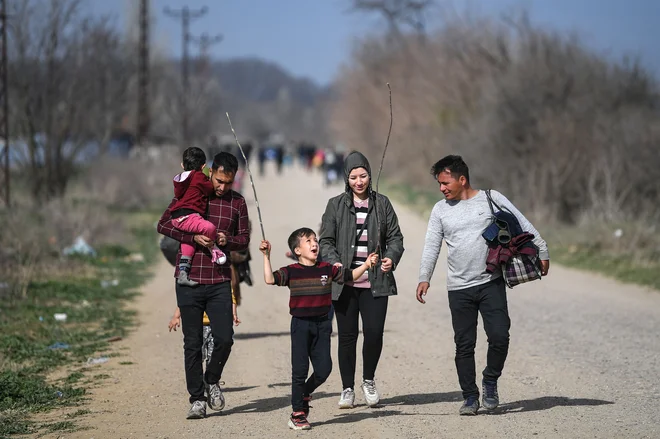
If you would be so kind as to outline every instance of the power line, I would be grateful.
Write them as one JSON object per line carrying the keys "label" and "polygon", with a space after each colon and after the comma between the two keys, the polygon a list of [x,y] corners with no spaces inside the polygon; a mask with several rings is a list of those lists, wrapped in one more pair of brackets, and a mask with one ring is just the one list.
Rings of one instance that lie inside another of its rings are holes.
{"label": "power line", "polygon": [[9,118],[8,95],[8,69],[7,46],[7,25],[6,0],[0,0],[0,28],[1,48],[0,71],[0,100],[2,100],[2,105],[0,109],[1,115],[0,121],[1,125],[0,130],[4,142],[3,149],[4,194],[5,206],[10,207],[10,157],[9,150],[10,146],[9,137]]}
{"label": "power line", "polygon": [[148,100],[149,94],[149,6],[150,0],[141,0],[140,9],[140,29],[139,52],[138,83],[139,90],[138,95],[137,122],[137,142],[139,146],[145,142],[148,135],[150,124],[150,112]]}
{"label": "power line", "polygon": [[219,34],[212,37],[207,34],[208,33],[203,33],[200,37],[196,37],[190,36],[190,40],[198,46],[200,52],[198,70],[199,68],[199,73],[203,75],[208,74],[208,65],[209,51],[210,47],[221,42],[223,39],[223,35]]}
{"label": "power line", "polygon": [[186,145],[188,141],[188,107],[187,103],[189,91],[189,71],[188,46],[190,41],[189,26],[192,19],[200,18],[208,12],[208,8],[205,6],[198,10],[194,11],[190,10],[188,6],[184,6],[182,9],[174,11],[167,7],[164,9],[164,13],[169,16],[181,20],[182,26],[182,90],[181,100],[182,120],[182,131],[181,135],[183,145]]}

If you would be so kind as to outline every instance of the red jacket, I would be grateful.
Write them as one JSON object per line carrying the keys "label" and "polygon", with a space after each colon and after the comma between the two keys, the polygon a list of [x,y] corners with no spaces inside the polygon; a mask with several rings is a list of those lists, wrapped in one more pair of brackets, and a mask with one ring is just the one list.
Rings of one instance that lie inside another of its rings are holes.
{"label": "red jacket", "polygon": [[194,170],[181,173],[174,177],[173,181],[174,187],[174,195],[177,200],[169,209],[173,213],[178,210],[185,209],[205,216],[209,196],[214,193],[213,185],[206,175],[201,171]]}

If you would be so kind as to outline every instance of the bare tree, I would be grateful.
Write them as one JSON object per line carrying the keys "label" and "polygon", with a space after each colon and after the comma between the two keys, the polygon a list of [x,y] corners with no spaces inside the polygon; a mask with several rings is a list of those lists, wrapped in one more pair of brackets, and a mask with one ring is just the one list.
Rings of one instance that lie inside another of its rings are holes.
{"label": "bare tree", "polygon": [[401,38],[403,32],[402,27],[408,27],[415,31],[418,35],[425,35],[426,27],[425,13],[435,4],[435,0],[351,0],[349,9],[351,12],[370,13],[376,13],[382,15],[388,25],[389,33],[396,38]]}
{"label": "bare tree", "polygon": [[[478,186],[502,189],[527,211],[547,219],[576,223],[587,217],[605,221],[620,221],[639,217],[641,211],[654,218],[660,201],[660,131],[656,122],[660,114],[658,82],[635,61],[611,62],[592,52],[574,36],[555,33],[533,27],[525,14],[521,13],[500,21],[478,16],[452,17],[424,44],[404,34],[401,46],[388,44],[387,36],[369,36],[359,44],[337,84],[338,96],[333,105],[331,123],[335,139],[374,155],[380,150],[388,119],[384,78],[402,92],[395,94],[395,125],[390,156],[393,162],[405,163],[410,172],[397,172],[398,177],[414,184],[429,177],[420,171],[446,153],[461,153],[472,165],[472,176]],[[385,8],[390,2],[363,2],[362,7]]]}
{"label": "bare tree", "polygon": [[42,1],[27,0],[13,3],[13,15],[10,39],[10,68],[14,132],[25,144],[24,166],[28,173],[34,199],[49,199],[63,195],[77,163],[85,152],[95,146],[107,144],[111,132],[126,113],[125,96],[129,74],[119,37],[106,18],[97,19],[83,14],[80,0],[56,0]]}

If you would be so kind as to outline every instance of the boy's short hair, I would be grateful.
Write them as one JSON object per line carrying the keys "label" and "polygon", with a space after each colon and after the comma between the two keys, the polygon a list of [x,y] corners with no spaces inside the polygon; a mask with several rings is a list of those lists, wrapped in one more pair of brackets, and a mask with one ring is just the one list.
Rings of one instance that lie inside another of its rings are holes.
{"label": "boy's short hair", "polygon": [[470,183],[469,172],[469,168],[460,155],[449,155],[436,162],[431,168],[430,172],[436,180],[439,174],[446,170],[450,172],[451,176],[455,179],[459,179],[461,175],[464,176],[467,182]]}
{"label": "boy's short hair", "polygon": [[306,227],[302,227],[292,232],[288,239],[288,245],[290,250],[293,257],[298,258],[295,252],[295,248],[299,247],[300,239],[305,238],[311,236],[316,236],[316,233],[311,229]]}
{"label": "boy's short hair", "polygon": [[188,147],[183,153],[183,157],[182,161],[183,165],[185,171],[201,170],[203,165],[206,164],[206,155],[203,150],[197,147]]}

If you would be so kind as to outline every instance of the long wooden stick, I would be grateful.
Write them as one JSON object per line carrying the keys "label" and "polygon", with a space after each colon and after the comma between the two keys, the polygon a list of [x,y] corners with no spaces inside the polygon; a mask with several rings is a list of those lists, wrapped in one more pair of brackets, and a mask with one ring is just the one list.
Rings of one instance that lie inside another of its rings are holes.
{"label": "long wooden stick", "polygon": [[247,158],[242,147],[241,146],[231,122],[228,112],[226,112],[226,116],[228,120],[230,127],[240,151],[245,161],[248,173],[253,191],[259,219],[262,235],[263,240],[266,240],[265,235],[262,219],[260,208],[258,200],[257,194],[252,175]]}
{"label": "long wooden stick", "polygon": [[393,123],[392,97],[392,93],[391,88],[388,82],[387,85],[389,92],[389,99],[390,119],[390,123],[386,141],[381,161],[376,183],[376,192],[378,193],[379,184],[379,180],[381,175],[385,157],[387,150],[391,134]]}
{"label": "long wooden stick", "polygon": [[376,183],[375,211],[378,225],[377,232],[377,251],[379,254],[379,256],[382,260],[382,255],[380,250],[381,236],[380,216],[378,210],[378,205],[377,201],[379,192],[379,181],[382,171],[385,157],[389,143],[390,138],[393,124],[392,96],[391,88],[389,82],[387,84],[389,95],[390,123],[386,141],[381,161]]}

